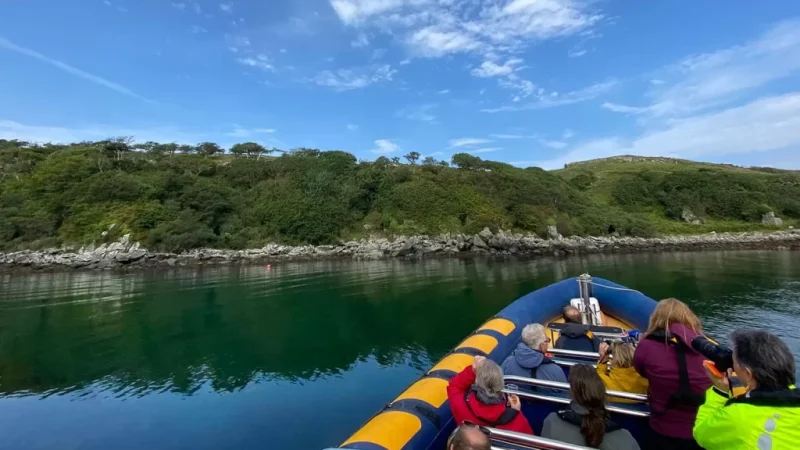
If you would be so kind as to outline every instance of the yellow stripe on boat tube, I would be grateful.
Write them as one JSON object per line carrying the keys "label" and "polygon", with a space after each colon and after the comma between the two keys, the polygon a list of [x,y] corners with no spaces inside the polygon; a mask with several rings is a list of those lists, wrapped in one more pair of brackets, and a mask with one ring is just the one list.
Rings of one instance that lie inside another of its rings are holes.
{"label": "yellow stripe on boat tube", "polygon": [[517,326],[511,321],[506,319],[499,318],[495,318],[485,323],[478,331],[483,330],[490,330],[495,331],[507,337]]}
{"label": "yellow stripe on boat tube", "polygon": [[346,441],[341,446],[345,446],[352,443],[362,442],[366,442],[381,446],[388,450],[401,450],[414,436],[422,427],[421,419],[410,413],[401,411],[389,411],[379,414],[366,424]]}

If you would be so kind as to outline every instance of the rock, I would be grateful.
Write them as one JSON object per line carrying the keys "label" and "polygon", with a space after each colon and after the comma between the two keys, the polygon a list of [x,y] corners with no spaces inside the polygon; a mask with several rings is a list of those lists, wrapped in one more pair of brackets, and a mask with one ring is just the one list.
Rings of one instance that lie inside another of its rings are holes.
{"label": "rock", "polygon": [[407,242],[399,249],[395,252],[394,252],[393,256],[398,257],[405,257],[410,255],[414,253],[414,244],[411,242]]}
{"label": "rock", "polygon": [[681,214],[681,217],[684,221],[693,225],[702,225],[703,221],[698,217],[688,208],[684,208]]}
{"label": "rock", "polygon": [[488,227],[484,227],[484,229],[478,234],[484,241],[485,242],[492,238],[494,236],[490,229]]}
{"label": "rock", "polygon": [[769,226],[774,226],[778,227],[783,225],[782,219],[776,217],[774,212],[770,211],[762,216],[762,224]]}
{"label": "rock", "polygon": [[473,247],[480,249],[488,249],[488,245],[486,243],[481,237],[482,236],[475,234],[472,239],[472,243]]}
{"label": "rock", "polygon": [[563,236],[559,233],[556,225],[551,225],[547,227],[547,234],[549,239],[554,240],[561,240]]}

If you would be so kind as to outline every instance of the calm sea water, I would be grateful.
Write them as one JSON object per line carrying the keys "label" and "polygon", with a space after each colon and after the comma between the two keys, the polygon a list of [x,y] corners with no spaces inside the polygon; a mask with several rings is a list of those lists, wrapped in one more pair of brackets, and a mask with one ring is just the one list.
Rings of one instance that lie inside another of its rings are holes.
{"label": "calm sea water", "polygon": [[262,267],[229,267],[200,270],[133,274],[75,273],[0,275],[0,449],[270,449],[309,450],[339,443],[482,322],[521,295],[561,279],[586,272],[615,281],[656,298],[675,296],[688,302],[700,314],[712,335],[724,336],[733,328],[745,326],[766,328],[781,335],[800,356],[800,254],[787,252],[719,252],[696,254],[596,256],[581,259],[521,261],[326,262],[276,265],[269,271]]}

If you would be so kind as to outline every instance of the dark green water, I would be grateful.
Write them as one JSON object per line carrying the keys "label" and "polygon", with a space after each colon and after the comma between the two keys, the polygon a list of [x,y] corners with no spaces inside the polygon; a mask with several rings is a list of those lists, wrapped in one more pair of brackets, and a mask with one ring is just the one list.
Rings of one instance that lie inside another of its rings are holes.
{"label": "dark green water", "polygon": [[334,262],[277,265],[270,271],[257,267],[120,275],[101,273],[0,275],[0,448],[27,449],[317,449],[341,442],[378,408],[391,399],[484,320],[521,295],[558,280],[585,272],[613,280],[657,298],[676,296],[693,305],[712,334],[720,336],[739,326],[763,327],[778,333],[800,355],[800,254],[785,252],[721,252],[696,254],[603,256],[565,260],[512,261]]}

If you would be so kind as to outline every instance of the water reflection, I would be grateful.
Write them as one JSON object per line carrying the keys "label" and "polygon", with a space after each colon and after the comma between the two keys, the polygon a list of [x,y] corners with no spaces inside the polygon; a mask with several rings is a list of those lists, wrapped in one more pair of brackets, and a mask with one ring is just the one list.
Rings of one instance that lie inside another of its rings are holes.
{"label": "water reflection", "polygon": [[[13,428],[14,448],[47,448],[65,442],[80,442],[74,448],[137,448],[157,442],[156,448],[251,448],[263,437],[265,424],[281,448],[316,448],[336,443],[489,316],[523,294],[563,278],[589,272],[642,291],[655,298],[677,296],[692,305],[713,335],[724,337],[736,326],[760,326],[780,334],[796,352],[800,349],[800,334],[791,321],[800,314],[800,255],[788,252],[716,252],[699,254],[598,255],[570,260],[449,260],[360,262],[320,262],[259,267],[225,267],[132,274],[71,273],[0,276],[0,419]],[[300,417],[315,417],[322,424],[316,435],[297,437],[290,425],[278,427],[286,414],[281,404]],[[94,420],[117,432],[85,440],[82,433],[95,433],[80,423]],[[55,432],[39,437],[34,427],[43,417],[53,421]],[[207,434],[223,425],[239,437],[229,440]],[[258,428],[242,411],[262,416]],[[151,422],[156,415],[173,426]]]}

